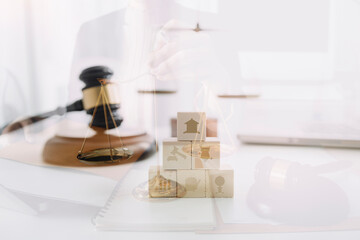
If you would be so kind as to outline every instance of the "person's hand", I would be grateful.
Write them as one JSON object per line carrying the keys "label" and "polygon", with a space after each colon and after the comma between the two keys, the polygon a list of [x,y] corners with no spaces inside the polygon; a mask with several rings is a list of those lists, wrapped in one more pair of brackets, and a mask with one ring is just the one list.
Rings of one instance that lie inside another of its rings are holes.
{"label": "person's hand", "polygon": [[196,32],[191,29],[195,27],[186,26],[175,20],[171,20],[161,29],[157,35],[154,46],[154,50],[149,61],[150,72],[159,80],[198,80],[196,81],[208,80],[214,76],[218,76],[222,69],[216,58],[210,37],[206,32]]}

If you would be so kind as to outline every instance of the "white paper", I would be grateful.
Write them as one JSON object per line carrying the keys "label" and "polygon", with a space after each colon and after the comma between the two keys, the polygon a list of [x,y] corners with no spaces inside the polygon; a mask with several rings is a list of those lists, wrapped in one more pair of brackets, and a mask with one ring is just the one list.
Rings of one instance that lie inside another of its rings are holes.
{"label": "white paper", "polygon": [[93,206],[103,207],[116,185],[116,181],[104,177],[98,176],[88,173],[81,172],[76,170],[53,167],[44,167],[25,164],[10,160],[0,158],[1,165],[0,172],[0,184],[9,189],[42,197],[63,200]]}

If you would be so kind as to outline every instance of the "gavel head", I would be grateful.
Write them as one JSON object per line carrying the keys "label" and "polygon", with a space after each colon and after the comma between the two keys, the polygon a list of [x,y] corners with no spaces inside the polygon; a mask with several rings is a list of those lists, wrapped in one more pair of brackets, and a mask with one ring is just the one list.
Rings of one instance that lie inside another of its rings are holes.
{"label": "gavel head", "polygon": [[109,68],[105,66],[94,66],[83,70],[79,77],[81,81],[85,82],[85,86],[82,90],[83,94],[83,106],[87,113],[93,116],[93,120],[91,126],[111,129],[120,126],[123,120],[123,119],[118,112],[120,105],[119,89],[117,84],[109,80],[113,76],[113,71]]}

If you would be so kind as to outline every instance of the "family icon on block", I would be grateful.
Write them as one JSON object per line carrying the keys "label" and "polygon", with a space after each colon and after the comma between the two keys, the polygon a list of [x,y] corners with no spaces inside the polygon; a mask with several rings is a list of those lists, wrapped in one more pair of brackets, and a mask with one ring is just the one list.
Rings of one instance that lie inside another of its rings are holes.
{"label": "family icon on block", "polygon": [[225,166],[220,166],[220,142],[218,138],[212,137],[206,138],[206,114],[203,112],[179,112],[177,115],[177,138],[170,138],[163,141],[163,166],[150,166],[149,173],[149,196],[154,198],[157,197],[176,197],[199,198],[211,197],[228,198],[233,197],[234,185],[234,172],[232,168]]}

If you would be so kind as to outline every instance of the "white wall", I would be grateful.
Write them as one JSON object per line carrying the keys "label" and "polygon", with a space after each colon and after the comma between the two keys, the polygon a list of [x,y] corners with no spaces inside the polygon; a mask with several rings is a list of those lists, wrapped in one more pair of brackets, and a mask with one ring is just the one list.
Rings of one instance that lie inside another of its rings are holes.
{"label": "white wall", "polygon": [[[251,83],[255,79],[259,85],[272,84],[278,86],[316,82],[341,83],[336,86],[349,102],[359,101],[358,92],[359,88],[358,83],[360,60],[360,2],[355,0],[299,0],[295,1],[281,0],[221,0],[217,3],[213,0],[206,5],[207,1],[179,1],[185,6],[228,15],[223,22],[214,23],[210,20],[202,17],[201,13],[194,17],[201,21],[205,27],[218,27],[226,32],[234,30],[236,38],[227,40],[238,45],[240,77],[231,78],[231,85]],[[89,20],[126,6],[127,0],[76,0],[72,1],[42,0],[33,1],[23,0],[1,0],[0,5],[0,21],[1,31],[0,46],[1,86],[3,93],[6,85],[6,95],[2,94],[0,105],[7,114],[1,113],[3,121],[23,114],[32,114],[49,110],[66,103],[68,86],[73,50],[77,33],[81,24]],[[226,48],[228,41],[217,43],[218,52]],[[231,14],[236,14],[236,20],[231,21]],[[12,75],[17,79],[19,87],[14,83]],[[10,105],[6,102],[17,103],[10,107],[4,107]],[[231,8],[221,8],[225,4]],[[11,114],[9,108],[15,110]],[[280,90],[275,94],[281,94]]]}
{"label": "white wall", "polygon": [[0,1],[0,107],[0,123],[4,123],[13,119],[21,114],[29,114],[34,94],[33,88],[31,85],[31,71],[29,65],[30,58],[28,50],[28,32],[25,23],[25,6],[23,1]]}
{"label": "white wall", "polygon": [[17,108],[16,113],[3,117],[8,121],[21,114],[33,114],[51,110],[60,105],[64,105],[66,101],[70,69],[76,36],[81,24],[89,20],[110,12],[124,7],[128,1],[108,0],[78,0],[74,1],[40,0],[35,1],[21,0],[1,0],[0,5],[0,16],[1,30],[0,47],[1,51],[0,58],[0,66],[7,70],[2,70],[1,87],[8,78],[4,72],[12,72],[17,80],[21,89],[13,84],[6,84],[9,91],[21,91],[25,102],[25,107],[18,107],[24,103],[14,94],[7,94],[6,101],[15,103],[13,108]]}

